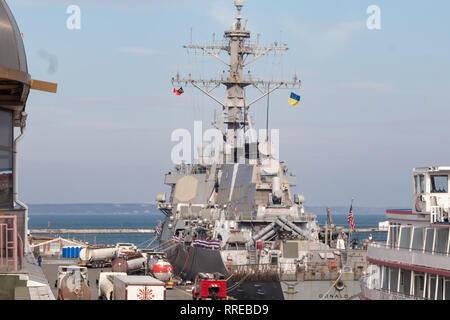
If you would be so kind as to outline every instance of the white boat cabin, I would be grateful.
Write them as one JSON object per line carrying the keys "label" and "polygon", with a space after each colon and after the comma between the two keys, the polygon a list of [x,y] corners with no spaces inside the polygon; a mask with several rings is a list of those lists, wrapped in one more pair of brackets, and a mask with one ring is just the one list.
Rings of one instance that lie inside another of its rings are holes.
{"label": "white boat cabin", "polygon": [[418,214],[430,214],[430,223],[449,223],[449,207],[450,203],[449,184],[450,167],[440,167],[433,167],[417,168],[413,170],[413,179],[414,191],[412,212]]}

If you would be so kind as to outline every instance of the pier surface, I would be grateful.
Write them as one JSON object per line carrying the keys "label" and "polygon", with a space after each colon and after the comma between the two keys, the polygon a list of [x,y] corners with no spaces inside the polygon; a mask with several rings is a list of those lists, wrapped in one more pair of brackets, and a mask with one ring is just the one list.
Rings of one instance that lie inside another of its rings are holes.
{"label": "pier surface", "polygon": [[144,233],[148,233],[152,234],[156,231],[152,229],[31,229],[30,232],[32,234],[134,234],[138,233],[140,234]]}

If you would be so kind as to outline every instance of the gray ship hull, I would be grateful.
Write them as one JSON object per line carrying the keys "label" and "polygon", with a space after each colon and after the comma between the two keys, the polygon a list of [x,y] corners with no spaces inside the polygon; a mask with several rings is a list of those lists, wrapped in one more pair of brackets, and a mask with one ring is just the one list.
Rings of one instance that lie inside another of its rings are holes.
{"label": "gray ship hull", "polygon": [[[360,284],[358,280],[344,278],[342,279],[343,285],[343,290],[336,289],[334,280],[311,280],[289,281],[278,280],[258,281],[249,280],[239,281],[227,281],[228,295],[238,300],[321,300],[359,299],[360,289]],[[180,276],[185,280],[194,281],[197,274],[201,272],[211,273],[212,272],[219,272],[228,277],[228,272],[224,264],[219,251],[198,247],[189,247],[179,244],[170,248],[166,251],[168,259],[172,263],[174,270],[174,274]]]}
{"label": "gray ship hull", "polygon": [[[178,245],[166,251],[168,258],[174,269],[174,275],[178,275],[185,280],[194,281],[198,273],[202,272],[207,273],[218,272],[224,275],[229,273],[224,265],[219,251],[198,247],[187,247],[179,243]],[[233,288],[226,293],[237,300],[283,300],[284,298],[280,282],[276,281],[243,281],[241,282],[227,281],[227,288]]]}

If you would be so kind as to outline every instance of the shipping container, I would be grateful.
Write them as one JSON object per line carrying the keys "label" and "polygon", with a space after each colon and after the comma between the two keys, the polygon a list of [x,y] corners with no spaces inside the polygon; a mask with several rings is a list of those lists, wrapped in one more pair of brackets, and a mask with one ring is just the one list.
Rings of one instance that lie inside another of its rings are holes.
{"label": "shipping container", "polygon": [[150,276],[115,276],[113,282],[114,280],[114,293],[113,291],[114,300],[166,300],[165,287],[165,283],[154,278]]}

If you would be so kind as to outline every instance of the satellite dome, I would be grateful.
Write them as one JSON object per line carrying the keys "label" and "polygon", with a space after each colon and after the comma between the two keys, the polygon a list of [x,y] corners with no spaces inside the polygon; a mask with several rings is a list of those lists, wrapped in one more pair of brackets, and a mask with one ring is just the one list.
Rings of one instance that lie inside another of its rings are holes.
{"label": "satellite dome", "polygon": [[26,84],[29,84],[30,80],[30,76],[28,74],[28,70],[25,51],[21,33],[13,16],[5,0],[0,0],[0,47],[2,48],[0,52],[0,80],[11,80]]}
{"label": "satellite dome", "polygon": [[5,0],[0,0],[0,91],[0,106],[14,111],[14,126],[20,126],[22,117],[21,114],[24,110],[30,87],[31,79],[28,70],[25,51],[21,33],[13,16]]}

